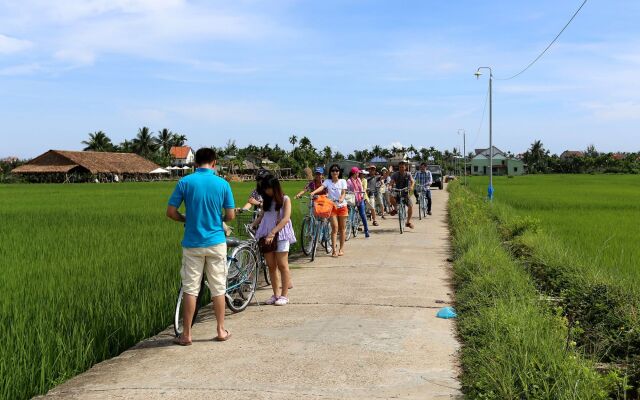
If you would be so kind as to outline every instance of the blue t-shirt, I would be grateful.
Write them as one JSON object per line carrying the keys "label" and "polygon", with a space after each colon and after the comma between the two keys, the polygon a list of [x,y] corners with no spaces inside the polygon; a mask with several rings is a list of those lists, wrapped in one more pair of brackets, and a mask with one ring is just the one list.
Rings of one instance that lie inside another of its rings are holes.
{"label": "blue t-shirt", "polygon": [[195,172],[181,179],[178,183],[168,202],[170,206],[179,207],[184,200],[186,211],[186,220],[184,236],[182,246],[188,248],[194,248],[207,247],[224,243],[226,239],[223,227],[223,209],[231,209],[235,207],[232,193],[229,183],[216,175],[212,169],[198,168]]}

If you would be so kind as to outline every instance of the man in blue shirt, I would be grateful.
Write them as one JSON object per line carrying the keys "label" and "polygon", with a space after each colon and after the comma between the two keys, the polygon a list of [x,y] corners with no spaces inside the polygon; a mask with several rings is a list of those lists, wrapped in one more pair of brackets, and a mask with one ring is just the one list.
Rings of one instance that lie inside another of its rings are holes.
{"label": "man in blue shirt", "polygon": [[[206,272],[217,322],[217,341],[224,341],[230,338],[230,333],[224,328],[225,298],[227,271],[227,248],[223,222],[229,222],[235,218],[234,201],[229,183],[217,176],[214,169],[216,164],[216,152],[210,148],[200,148],[195,155],[195,161],[198,167],[195,172],[181,179],[178,183],[168,202],[167,215],[170,219],[186,224],[182,242],[183,252],[181,272],[183,291],[183,333],[176,343],[186,346],[192,344],[191,326],[203,273]],[[181,214],[178,209],[184,201],[187,215]]]}
{"label": "man in blue shirt", "polygon": [[415,175],[414,179],[416,183],[414,193],[419,206],[419,195],[418,191],[420,190],[424,192],[426,196],[427,202],[427,214],[432,215],[431,211],[432,201],[430,187],[433,182],[432,173],[427,169],[427,165],[425,162],[421,162],[419,171]]}

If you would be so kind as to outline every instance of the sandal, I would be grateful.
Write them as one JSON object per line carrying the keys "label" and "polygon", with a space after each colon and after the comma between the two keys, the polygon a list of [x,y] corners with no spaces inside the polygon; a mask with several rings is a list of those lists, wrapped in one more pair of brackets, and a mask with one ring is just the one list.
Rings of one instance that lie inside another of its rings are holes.
{"label": "sandal", "polygon": [[378,226],[379,225],[377,221],[373,221],[372,225],[374,226]]}
{"label": "sandal", "polygon": [[344,256],[344,252],[342,251],[341,250],[338,254],[338,256]]}
{"label": "sandal", "polygon": [[331,257],[336,258],[338,257],[338,254],[336,253],[332,253]]}
{"label": "sandal", "polygon": [[222,341],[226,341],[231,338],[231,333],[229,333],[229,331],[225,329],[226,335],[227,336],[223,337],[218,336],[214,338],[215,341],[224,342]]}
{"label": "sandal", "polygon": [[405,226],[409,228],[414,229],[414,227],[412,223],[408,222]]}

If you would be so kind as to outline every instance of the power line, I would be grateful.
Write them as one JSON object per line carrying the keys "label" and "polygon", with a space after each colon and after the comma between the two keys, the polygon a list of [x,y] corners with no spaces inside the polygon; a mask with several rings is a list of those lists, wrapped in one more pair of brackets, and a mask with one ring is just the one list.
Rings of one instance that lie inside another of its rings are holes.
{"label": "power line", "polygon": [[549,44],[533,61],[529,63],[526,67],[516,74],[510,77],[506,78],[493,78],[499,80],[509,80],[515,78],[520,75],[526,71],[538,61],[557,40],[574,19],[586,3],[588,0],[584,0],[580,6],[562,29]]}

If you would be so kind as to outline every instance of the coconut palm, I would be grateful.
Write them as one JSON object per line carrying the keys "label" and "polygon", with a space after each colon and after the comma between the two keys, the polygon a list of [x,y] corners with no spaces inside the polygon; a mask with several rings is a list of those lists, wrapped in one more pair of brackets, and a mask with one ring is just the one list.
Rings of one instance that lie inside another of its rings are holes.
{"label": "coconut palm", "polygon": [[323,148],[322,152],[325,163],[326,163],[332,159],[333,152],[330,146],[327,146]]}
{"label": "coconut palm", "polygon": [[184,146],[187,141],[187,139],[186,135],[175,133],[177,134],[174,134],[173,146]]}
{"label": "coconut palm", "polygon": [[114,146],[110,138],[102,131],[98,131],[93,133],[89,133],[89,140],[80,142],[86,145],[83,151],[93,151],[108,152],[114,150]]}
{"label": "coconut palm", "polygon": [[166,128],[165,128],[158,132],[157,138],[154,138],[154,143],[161,149],[164,156],[168,156],[170,152],[171,147],[175,144],[175,136],[173,132]]}
{"label": "coconut palm", "polygon": [[289,142],[295,149],[295,146],[298,141],[298,137],[295,135],[291,135],[293,136],[289,137]]}
{"label": "coconut palm", "polygon": [[148,127],[140,128],[136,137],[132,141],[133,148],[134,152],[144,157],[148,157],[152,155],[157,150],[157,146],[154,141],[154,139]]}

